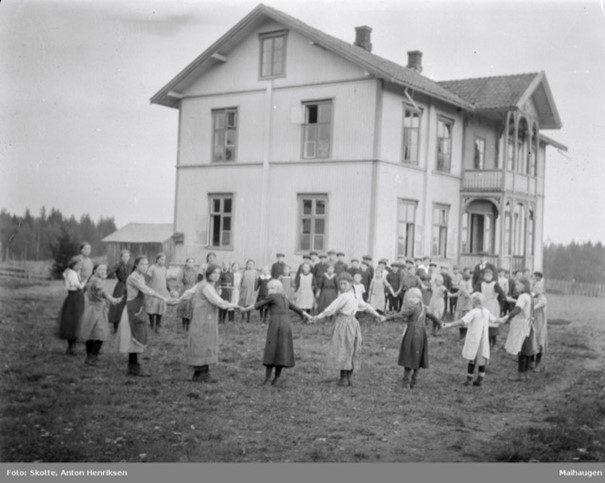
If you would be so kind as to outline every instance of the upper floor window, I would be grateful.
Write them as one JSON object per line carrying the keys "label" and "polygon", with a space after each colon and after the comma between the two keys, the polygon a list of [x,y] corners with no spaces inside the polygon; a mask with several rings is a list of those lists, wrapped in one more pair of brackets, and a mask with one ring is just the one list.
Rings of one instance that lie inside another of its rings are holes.
{"label": "upper floor window", "polygon": [[321,250],[325,250],[326,244],[326,235],[327,207],[328,199],[326,194],[302,194],[298,195],[299,213],[298,251]]}
{"label": "upper floor window", "polygon": [[209,243],[210,247],[228,249],[232,248],[232,233],[233,203],[233,194],[218,194],[216,195],[209,195],[209,230],[210,232]]}
{"label": "upper floor window", "polygon": [[474,169],[480,170],[484,169],[485,161],[485,139],[476,137],[474,143]]}
{"label": "upper floor window", "polygon": [[451,159],[452,137],[453,121],[443,118],[439,118],[437,126],[437,170],[449,172],[451,167]]}
{"label": "upper floor window", "polygon": [[262,34],[260,35],[260,78],[266,78],[278,77],[285,75],[286,31]]}
{"label": "upper floor window", "polygon": [[404,104],[403,133],[403,140],[402,161],[405,163],[414,164],[418,164],[419,143],[420,137],[420,127],[421,111],[410,106]]}
{"label": "upper floor window", "polygon": [[331,144],[332,100],[322,101],[304,103],[305,113],[303,128],[303,159],[330,158]]}
{"label": "upper floor window", "polygon": [[236,157],[237,137],[237,108],[229,108],[227,109],[218,109],[212,111],[213,123],[213,161],[235,161]]}

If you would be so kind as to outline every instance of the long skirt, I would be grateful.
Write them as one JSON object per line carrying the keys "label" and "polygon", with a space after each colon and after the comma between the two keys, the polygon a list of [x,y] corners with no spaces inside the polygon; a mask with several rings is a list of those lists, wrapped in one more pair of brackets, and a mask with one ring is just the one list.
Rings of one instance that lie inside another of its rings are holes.
{"label": "long skirt", "polygon": [[525,340],[530,334],[529,322],[523,318],[515,317],[511,321],[507,338],[505,344],[505,349],[507,353],[515,356],[520,352]]}
{"label": "long skirt", "polygon": [[398,365],[404,367],[412,369],[425,368],[429,368],[428,355],[428,342],[426,328],[418,322],[417,324],[406,327],[401,343],[399,352]]}
{"label": "long skirt", "polygon": [[126,304],[126,300],[124,296],[126,293],[126,287],[124,283],[119,280],[114,287],[113,296],[115,298],[121,298],[121,301],[117,305],[112,305],[109,309],[108,317],[109,323],[113,324],[117,324],[119,323]]}
{"label": "long skirt", "polygon": [[288,321],[282,320],[275,320],[271,319],[269,323],[263,357],[263,365],[268,366],[275,366],[294,367],[295,363],[294,358],[294,353],[291,327]]}
{"label": "long skirt", "polygon": [[326,365],[328,369],[341,370],[351,370],[358,369],[360,364],[360,355],[362,340],[361,330],[359,323],[355,317],[341,314],[337,314],[335,322],[332,337],[328,350]]}
{"label": "long skirt", "polygon": [[145,308],[145,296],[142,292],[135,299],[128,301],[122,315],[117,333],[116,342],[119,351],[123,353],[142,353],[146,350],[147,339],[148,321]]}
{"label": "long skirt", "polygon": [[108,312],[107,303],[104,301],[89,302],[82,318],[80,338],[85,341],[88,340],[98,340],[105,341],[109,339],[110,329],[109,331]]}
{"label": "long skirt", "polygon": [[533,324],[530,330],[530,334],[526,337],[519,353],[520,355],[529,356],[535,355],[538,351],[537,352],[537,347],[534,329]]}
{"label": "long skirt", "polygon": [[63,304],[59,317],[58,338],[70,340],[78,337],[80,330],[81,319],[83,315],[85,306],[85,297],[82,290],[78,290],[74,291],[69,291],[67,296]]}
{"label": "long skirt", "polygon": [[336,288],[329,287],[331,288],[325,288],[321,289],[320,294],[318,300],[318,309],[317,307],[318,313],[323,312],[337,297],[337,293]]}

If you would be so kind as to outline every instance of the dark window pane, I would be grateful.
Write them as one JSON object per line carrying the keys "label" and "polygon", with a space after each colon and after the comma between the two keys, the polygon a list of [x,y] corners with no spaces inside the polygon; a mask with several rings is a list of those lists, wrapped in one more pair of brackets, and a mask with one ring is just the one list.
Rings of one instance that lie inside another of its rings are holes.
{"label": "dark window pane", "polygon": [[230,147],[226,147],[224,151],[224,160],[229,161],[235,160],[234,159],[235,155],[235,151],[234,148]]}
{"label": "dark window pane", "polygon": [[213,213],[220,213],[221,210],[220,209],[221,200],[217,198],[216,198],[212,200],[213,207],[212,209]]}
{"label": "dark window pane", "polygon": [[311,230],[311,219],[309,218],[303,218],[302,221],[302,233],[305,234],[310,234]]}
{"label": "dark window pane", "polygon": [[315,219],[315,234],[324,234],[325,232],[325,220],[321,218],[319,219]]}
{"label": "dark window pane", "polygon": [[224,199],[223,208],[224,206],[223,211],[226,213],[231,213],[232,209],[232,199],[230,198],[226,198]]}
{"label": "dark window pane", "polygon": [[312,200],[310,199],[306,199],[304,200],[303,201],[303,214],[311,214],[312,212]]}
{"label": "dark window pane", "polygon": [[231,243],[230,239],[231,237],[231,232],[229,231],[223,231],[223,235],[222,244],[224,246],[229,246]]}
{"label": "dark window pane", "polygon": [[223,217],[223,230],[231,231],[231,217],[227,216]]}
{"label": "dark window pane", "polygon": [[231,128],[235,128],[236,124],[236,112],[234,111],[228,111],[227,114],[227,126],[225,127]]}
{"label": "dark window pane", "polygon": [[326,205],[324,200],[317,200],[316,203],[315,213],[319,215],[321,215],[325,214],[325,209]]}
{"label": "dark window pane", "polygon": [[218,215],[214,215],[216,216],[212,216],[212,245],[215,246],[220,246],[220,216]]}
{"label": "dark window pane", "polygon": [[301,247],[300,245],[301,250],[309,250],[310,248],[310,235],[303,235],[305,234],[301,235]]}
{"label": "dark window pane", "polygon": [[318,106],[316,105],[307,105],[307,123],[309,124],[313,124],[317,123],[318,119]]}

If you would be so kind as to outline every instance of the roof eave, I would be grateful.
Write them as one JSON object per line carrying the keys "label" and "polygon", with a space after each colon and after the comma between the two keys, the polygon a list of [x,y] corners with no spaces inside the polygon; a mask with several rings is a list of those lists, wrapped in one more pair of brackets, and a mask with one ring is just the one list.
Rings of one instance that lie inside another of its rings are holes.
{"label": "roof eave", "polygon": [[566,152],[568,151],[568,147],[564,145],[541,133],[539,135],[539,140],[544,144],[550,145],[554,147],[559,150]]}

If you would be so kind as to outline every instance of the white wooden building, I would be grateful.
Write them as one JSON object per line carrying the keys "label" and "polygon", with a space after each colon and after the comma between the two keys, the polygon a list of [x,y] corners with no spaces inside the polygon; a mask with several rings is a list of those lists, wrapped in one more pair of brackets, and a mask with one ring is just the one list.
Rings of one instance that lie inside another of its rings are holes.
{"label": "white wooden building", "polygon": [[545,146],[567,149],[541,133],[542,129],[560,129],[561,123],[544,73],[436,82],[422,75],[422,52],[410,51],[406,67],[372,54],[371,27],[356,27],[352,44],[338,39],[262,3],[205,51],[151,98],[151,102],[179,110],[179,125],[174,226],[177,262],[191,255],[200,261],[208,251],[215,251],[220,259],[242,261],[252,257],[258,264],[272,261],[276,252],[284,252],[293,264],[307,251],[343,250],[348,258],[368,254],[389,259],[427,255],[436,260],[473,265],[481,252],[488,252],[498,266],[540,268],[542,264]]}

